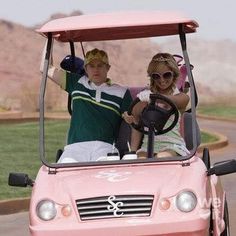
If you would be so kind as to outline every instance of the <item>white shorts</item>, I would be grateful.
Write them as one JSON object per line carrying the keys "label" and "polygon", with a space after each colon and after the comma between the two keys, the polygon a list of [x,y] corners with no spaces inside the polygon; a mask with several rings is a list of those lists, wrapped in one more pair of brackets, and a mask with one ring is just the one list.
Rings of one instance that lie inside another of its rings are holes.
{"label": "white shorts", "polygon": [[[165,145],[167,144],[161,145],[156,145],[159,143],[155,143],[154,146],[154,153],[157,153],[166,151],[171,150],[177,153],[177,155],[184,156],[188,155],[189,154],[190,154],[189,150],[187,149],[185,145],[177,144],[171,144]],[[141,147],[138,151],[137,149],[137,153],[142,151],[143,152],[147,152],[147,148]]]}
{"label": "white shorts", "polygon": [[107,154],[107,153],[114,152],[118,152],[116,148],[113,151],[113,145],[110,144],[105,142],[99,141],[89,141],[85,142],[80,142],[68,145],[65,146],[64,149],[63,153],[58,161],[58,163],[64,163],[83,162],[96,161],[99,157],[108,155]]}

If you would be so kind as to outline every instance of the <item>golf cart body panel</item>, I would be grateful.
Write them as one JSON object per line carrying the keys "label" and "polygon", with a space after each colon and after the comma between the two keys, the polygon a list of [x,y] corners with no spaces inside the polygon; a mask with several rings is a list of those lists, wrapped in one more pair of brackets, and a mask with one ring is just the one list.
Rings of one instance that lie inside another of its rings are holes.
{"label": "golf cart body panel", "polygon": [[[97,234],[102,235],[109,235],[115,232],[119,232],[119,235],[207,235],[209,225],[211,196],[208,191],[213,187],[213,192],[217,180],[209,181],[206,177],[206,168],[201,159],[196,157],[192,159],[191,165],[187,167],[183,167],[176,163],[162,164],[136,165],[130,165],[106,167],[90,168],[85,169],[77,168],[66,170],[61,168],[56,175],[48,175],[48,168],[44,166],[40,169],[36,182],[39,186],[43,185],[45,188],[34,188],[30,209],[30,228],[34,235],[51,235],[57,231],[59,236],[69,232],[72,235],[93,235]],[[57,216],[48,224],[39,219],[34,213],[37,205],[42,199],[56,199],[57,211]],[[186,213],[179,211],[176,206],[176,198],[182,191],[193,191],[197,195],[198,203],[193,211]],[[63,216],[62,209],[68,205],[71,207],[71,216]],[[120,204],[118,213],[112,207],[118,206],[115,199],[119,199]],[[169,202],[170,207],[165,209],[165,202]],[[223,200],[223,193],[222,196],[214,196]],[[163,179],[166,172],[171,173]],[[220,221],[219,215],[216,215],[218,220]]]}

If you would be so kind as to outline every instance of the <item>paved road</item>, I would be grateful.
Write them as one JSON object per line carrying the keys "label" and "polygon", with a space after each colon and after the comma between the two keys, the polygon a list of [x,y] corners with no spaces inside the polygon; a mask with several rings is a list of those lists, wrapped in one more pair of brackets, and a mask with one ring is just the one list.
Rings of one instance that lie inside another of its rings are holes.
{"label": "paved road", "polygon": [[[211,159],[212,163],[222,160],[231,159],[236,159],[236,123],[209,120],[205,120],[199,119],[199,124],[201,128],[224,134],[229,138],[229,145],[226,147],[218,150],[210,151]],[[27,236],[29,235],[28,228],[28,212],[24,213],[20,213],[11,215],[4,216],[0,216],[0,236],[6,235],[9,236],[23,236],[21,235]],[[232,236],[236,235],[236,188],[234,187],[236,183],[236,174],[232,174],[230,175],[222,177],[222,181],[225,191],[226,189],[229,207],[231,228],[231,234]]]}
{"label": "paved road", "polygon": [[0,216],[0,235],[3,236],[29,236],[28,226],[29,222],[28,217],[28,213],[26,212],[22,213],[14,214],[10,215]]}

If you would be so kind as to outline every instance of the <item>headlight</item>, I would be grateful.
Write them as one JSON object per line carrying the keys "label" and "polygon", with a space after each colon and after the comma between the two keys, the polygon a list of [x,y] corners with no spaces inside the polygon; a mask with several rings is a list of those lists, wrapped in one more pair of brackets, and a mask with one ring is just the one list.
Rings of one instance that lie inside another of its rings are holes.
{"label": "headlight", "polygon": [[193,192],[189,191],[184,191],[180,193],[179,193],[176,198],[176,205],[179,210],[183,212],[189,212],[193,210],[196,207],[197,203],[197,198],[195,194]]}
{"label": "headlight", "polygon": [[57,212],[56,207],[54,202],[50,200],[43,200],[41,201],[37,204],[36,211],[38,217],[43,220],[46,221],[52,220],[56,216]]}

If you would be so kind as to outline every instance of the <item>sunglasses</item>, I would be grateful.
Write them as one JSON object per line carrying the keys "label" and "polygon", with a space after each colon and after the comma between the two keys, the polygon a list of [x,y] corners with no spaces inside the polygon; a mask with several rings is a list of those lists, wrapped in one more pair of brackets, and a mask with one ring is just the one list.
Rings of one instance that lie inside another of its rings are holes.
{"label": "sunglasses", "polygon": [[160,80],[162,78],[166,80],[168,80],[172,79],[174,75],[172,71],[167,71],[161,74],[162,73],[153,73],[151,76],[152,79],[155,80]]}

